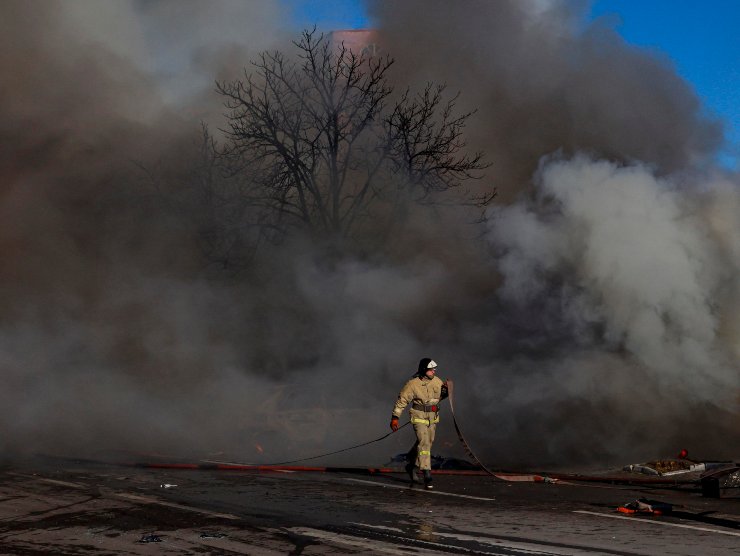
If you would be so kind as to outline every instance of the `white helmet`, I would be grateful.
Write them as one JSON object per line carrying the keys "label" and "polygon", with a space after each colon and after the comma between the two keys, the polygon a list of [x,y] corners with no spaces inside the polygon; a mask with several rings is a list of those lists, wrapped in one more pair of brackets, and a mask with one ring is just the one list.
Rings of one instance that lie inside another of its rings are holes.
{"label": "white helmet", "polygon": [[436,362],[430,358],[422,358],[419,363],[418,369],[418,373],[421,374],[425,373],[428,369],[434,369],[438,366]]}

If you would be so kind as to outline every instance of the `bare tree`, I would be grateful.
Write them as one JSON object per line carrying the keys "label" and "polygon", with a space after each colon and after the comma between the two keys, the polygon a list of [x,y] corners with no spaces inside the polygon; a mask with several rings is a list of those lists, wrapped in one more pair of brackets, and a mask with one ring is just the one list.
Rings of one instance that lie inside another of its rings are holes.
{"label": "bare tree", "polygon": [[233,168],[249,174],[252,186],[250,200],[272,216],[271,226],[282,231],[296,225],[319,235],[349,237],[369,221],[389,229],[401,219],[411,204],[460,186],[467,179],[480,177],[477,172],[485,168],[481,153],[466,154],[463,130],[472,112],[456,114],[455,98],[444,100],[444,86],[429,84],[420,92],[395,92],[387,77],[394,60],[388,57],[368,57],[356,54],[343,45],[335,45],[315,31],[305,31],[295,45],[298,57],[291,59],[280,52],[262,52],[242,81],[217,82],[217,90],[226,100],[228,124],[223,152]]}

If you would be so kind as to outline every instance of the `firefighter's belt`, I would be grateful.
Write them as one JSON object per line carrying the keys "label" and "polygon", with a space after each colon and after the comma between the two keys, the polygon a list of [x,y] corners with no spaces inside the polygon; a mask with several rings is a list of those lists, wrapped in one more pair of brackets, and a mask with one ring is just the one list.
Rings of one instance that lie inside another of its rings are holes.
{"label": "firefighter's belt", "polygon": [[429,412],[438,412],[440,408],[439,405],[426,405],[415,403],[412,404],[412,409],[420,411]]}

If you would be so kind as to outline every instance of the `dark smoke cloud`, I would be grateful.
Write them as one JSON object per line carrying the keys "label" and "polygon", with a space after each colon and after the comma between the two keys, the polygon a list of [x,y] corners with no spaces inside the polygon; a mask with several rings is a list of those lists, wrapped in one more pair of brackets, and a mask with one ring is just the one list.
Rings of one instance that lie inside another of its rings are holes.
{"label": "dark smoke cloud", "polygon": [[[2,185],[0,238],[4,263],[0,276],[2,286],[3,402],[4,453],[20,450],[94,450],[101,446],[147,446],[181,444],[191,433],[216,394],[229,398],[228,376],[243,376],[242,350],[230,348],[240,342],[243,323],[235,318],[231,291],[211,288],[197,276],[202,263],[184,224],[156,200],[147,173],[164,165],[176,174],[186,170],[199,117],[219,112],[218,103],[191,105],[190,98],[212,88],[213,74],[197,72],[197,61],[212,51],[247,52],[270,45],[258,43],[274,28],[270,41],[280,37],[278,10],[236,2],[221,3],[219,18],[235,17],[231,25],[213,25],[218,20],[196,3],[150,2],[8,2],[0,7],[0,68],[4,77],[0,97],[0,178]],[[249,388],[243,388],[238,403],[225,401],[223,407],[237,407],[250,401]],[[176,68],[180,76],[166,75],[169,67]]]}
{"label": "dark smoke cloud", "polygon": [[582,150],[616,160],[638,160],[655,166],[659,172],[670,172],[709,161],[722,139],[720,122],[705,119],[700,103],[688,84],[677,76],[670,62],[626,45],[613,30],[602,24],[584,25],[587,3],[552,1],[497,2],[473,1],[453,4],[443,1],[370,2],[371,12],[378,18],[383,47],[398,57],[399,74],[423,80],[446,81],[452,89],[464,92],[462,102],[479,109],[472,137],[488,153],[493,164],[489,177],[507,201],[529,181],[541,155],[560,150],[569,155]]}
{"label": "dark smoke cloud", "polygon": [[[0,9],[0,68],[5,77],[0,92],[0,284],[3,453],[45,451],[82,454],[113,448],[274,461],[335,450],[384,432],[395,395],[421,356],[433,356],[443,375],[456,379],[462,425],[480,456],[498,466],[629,463],[634,458],[668,455],[684,445],[714,457],[735,457],[740,325],[738,179],[710,168],[721,136],[719,123],[704,119],[698,99],[667,63],[625,45],[607,27],[585,26],[574,4],[537,2],[401,3],[371,5],[383,45],[415,87],[431,79],[461,90],[460,105],[480,107],[468,130],[475,146],[486,150],[493,165],[485,181],[501,190],[500,203],[489,210],[484,231],[470,223],[480,215],[465,208],[431,207],[414,214],[407,233],[389,251],[338,257],[304,238],[260,252],[253,265],[237,276],[207,268],[192,233],[206,212],[162,202],[159,185],[182,191],[192,179],[200,120],[223,127],[212,80],[237,76],[257,50],[286,44],[290,31],[277,3],[135,2],[5,2]],[[389,454],[405,450],[410,437],[397,435],[382,445],[342,456],[344,462],[383,463]],[[445,415],[438,445],[441,453],[462,456]]]}

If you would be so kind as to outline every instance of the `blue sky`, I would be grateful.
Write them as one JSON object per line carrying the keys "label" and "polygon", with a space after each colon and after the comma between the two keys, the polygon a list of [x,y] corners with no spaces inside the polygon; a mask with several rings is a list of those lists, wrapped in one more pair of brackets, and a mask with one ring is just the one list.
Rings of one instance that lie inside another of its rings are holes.
{"label": "blue sky", "polygon": [[697,93],[703,100],[708,111],[723,118],[727,127],[728,148],[722,153],[721,159],[725,166],[740,169],[740,52],[740,0],[647,0],[640,2],[617,0],[597,0],[592,5],[592,17],[608,17],[612,25],[628,43],[659,52],[671,59],[680,75],[693,85]]}
{"label": "blue sky", "polygon": [[[641,2],[620,0],[594,0],[591,4],[591,19],[602,18],[629,43],[652,51],[671,60],[679,74],[693,86],[710,114],[718,116],[725,122],[728,145],[720,155],[720,159],[725,167],[740,169],[740,0],[645,0]],[[364,14],[361,0],[283,0],[293,11],[295,20],[303,27],[316,23],[320,28],[329,29],[343,28],[347,29],[367,27],[371,25]]]}

